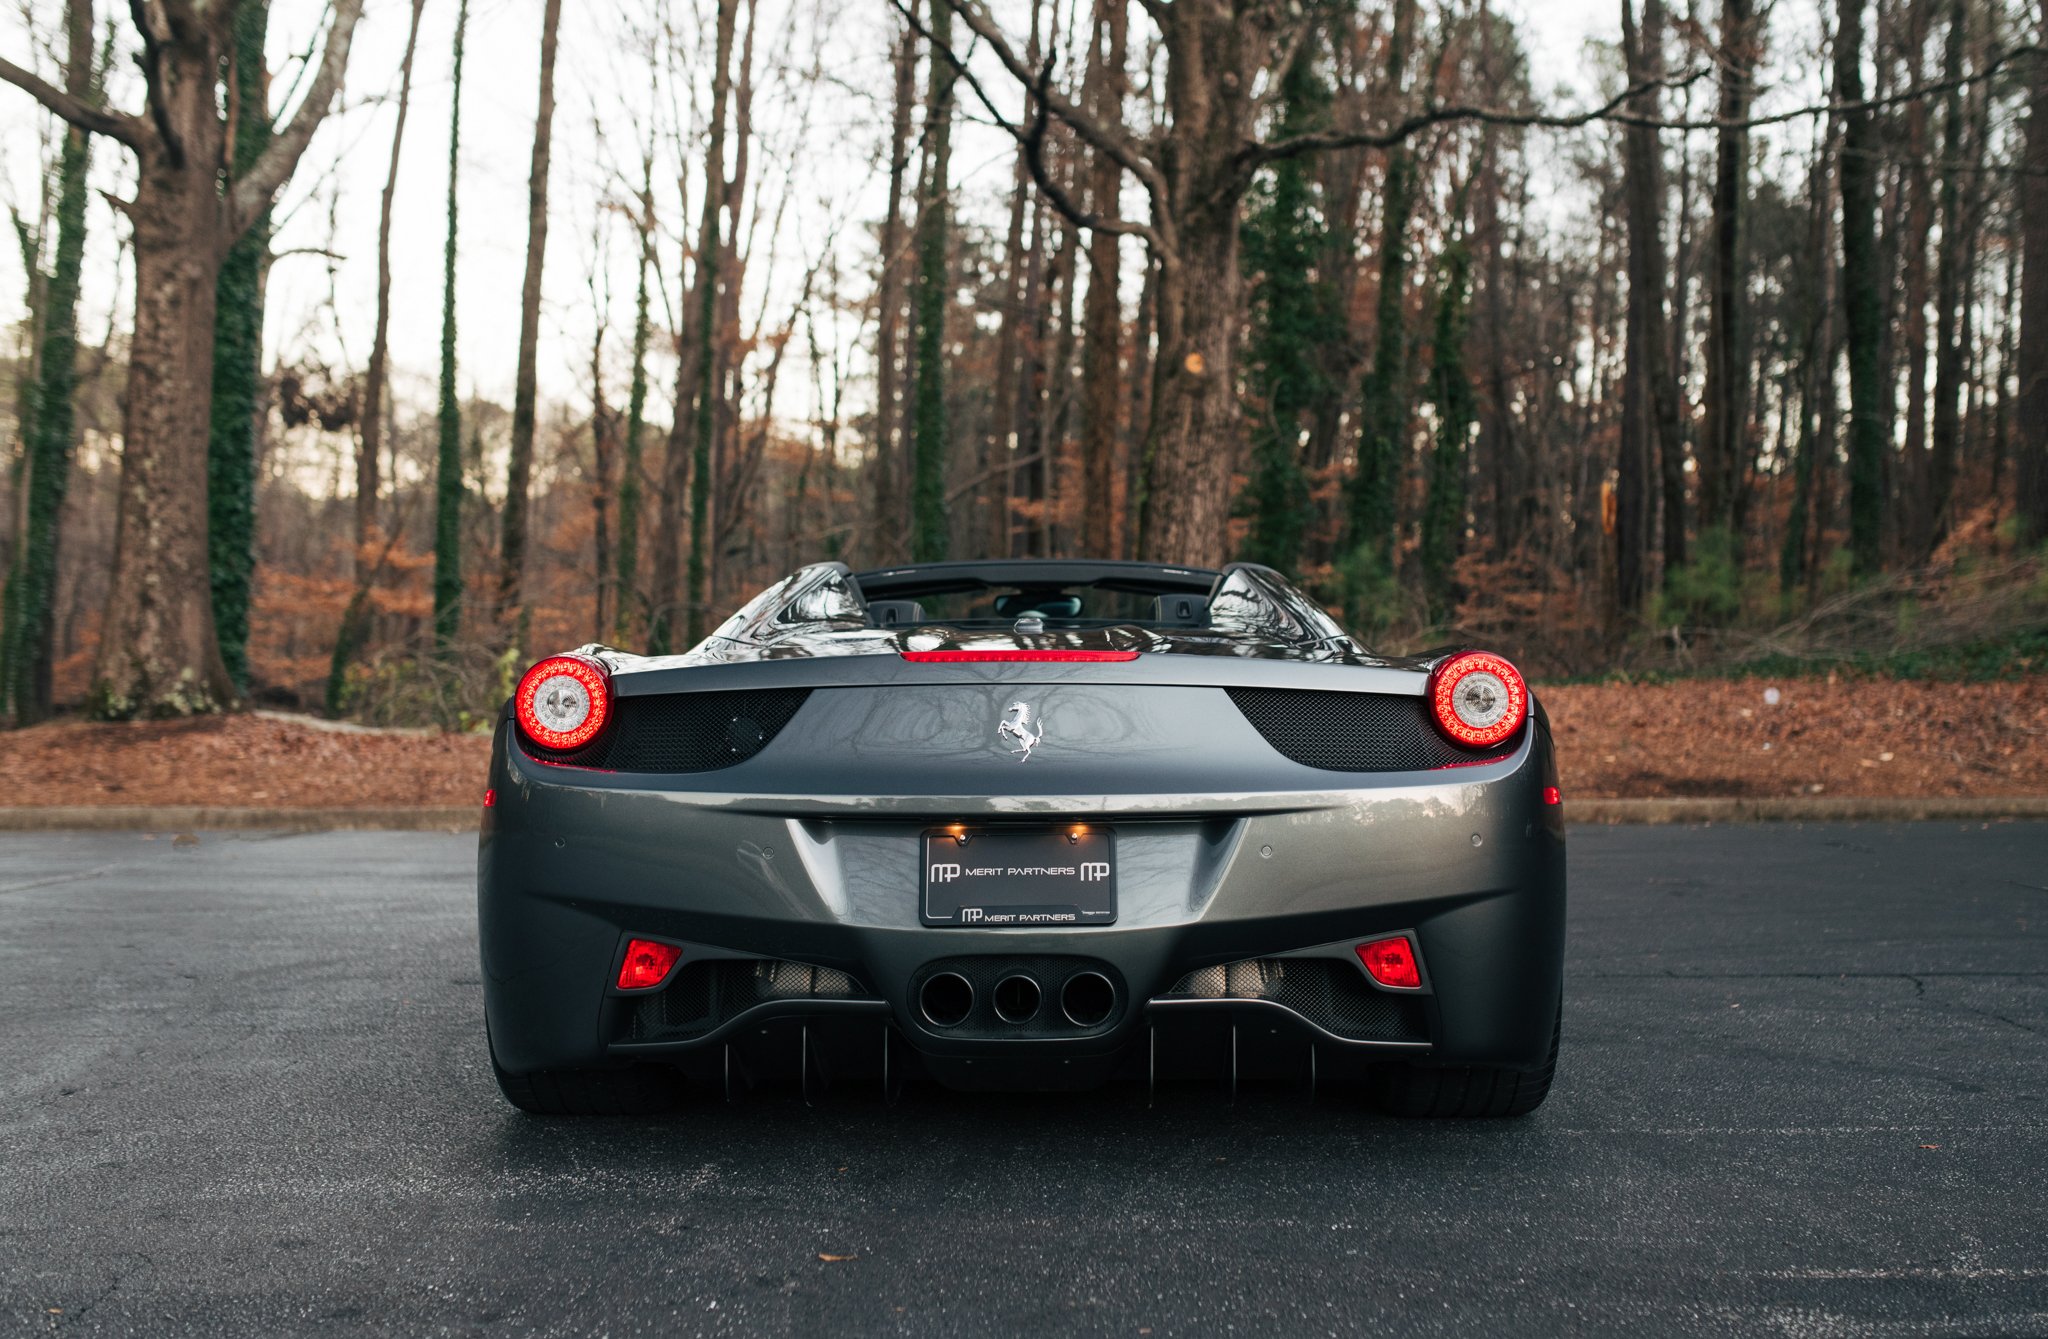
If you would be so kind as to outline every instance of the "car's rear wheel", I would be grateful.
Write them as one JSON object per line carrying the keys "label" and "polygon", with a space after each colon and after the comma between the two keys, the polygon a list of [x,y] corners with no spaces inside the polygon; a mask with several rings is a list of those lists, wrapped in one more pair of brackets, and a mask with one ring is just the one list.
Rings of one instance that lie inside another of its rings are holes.
{"label": "car's rear wheel", "polygon": [[492,1067],[500,1092],[509,1103],[528,1114],[547,1116],[648,1116],[671,1110],[681,1101],[684,1086],[681,1075],[671,1070],[648,1066],[611,1070],[566,1070],[513,1074],[503,1068],[492,1053]]}
{"label": "car's rear wheel", "polygon": [[1376,1105],[1390,1114],[1405,1117],[1466,1118],[1523,1116],[1535,1110],[1545,1099],[1553,1081],[1561,1032],[1561,1004],[1548,1055],[1541,1067],[1527,1070],[1492,1066],[1431,1066],[1402,1064],[1381,1066],[1372,1074],[1369,1091]]}

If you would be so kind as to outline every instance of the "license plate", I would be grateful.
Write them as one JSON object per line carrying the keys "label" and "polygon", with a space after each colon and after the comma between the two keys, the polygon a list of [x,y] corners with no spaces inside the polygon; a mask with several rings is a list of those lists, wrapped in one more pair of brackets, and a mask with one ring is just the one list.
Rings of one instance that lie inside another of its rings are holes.
{"label": "license plate", "polygon": [[990,928],[1102,925],[1114,923],[1116,912],[1116,869],[1113,831],[1096,826],[1065,826],[1051,829],[965,828],[934,829],[922,835],[921,920],[927,926]]}

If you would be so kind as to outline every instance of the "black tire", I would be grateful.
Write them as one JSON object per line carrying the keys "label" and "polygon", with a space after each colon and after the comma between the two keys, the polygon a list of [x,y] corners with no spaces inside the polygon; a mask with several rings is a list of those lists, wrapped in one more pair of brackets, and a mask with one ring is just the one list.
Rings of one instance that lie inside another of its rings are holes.
{"label": "black tire", "polygon": [[681,1075],[670,1070],[644,1066],[612,1070],[539,1071],[527,1074],[512,1074],[499,1065],[493,1053],[492,1068],[501,1094],[510,1104],[527,1113],[540,1116],[633,1117],[656,1115],[676,1108],[684,1094]]}
{"label": "black tire", "polygon": [[1400,1064],[1381,1066],[1371,1076],[1369,1090],[1375,1105],[1389,1114],[1402,1117],[1451,1118],[1522,1117],[1543,1104],[1553,1082],[1561,1032],[1561,1004],[1547,1059],[1539,1068],[1527,1070],[1486,1066],[1435,1066]]}

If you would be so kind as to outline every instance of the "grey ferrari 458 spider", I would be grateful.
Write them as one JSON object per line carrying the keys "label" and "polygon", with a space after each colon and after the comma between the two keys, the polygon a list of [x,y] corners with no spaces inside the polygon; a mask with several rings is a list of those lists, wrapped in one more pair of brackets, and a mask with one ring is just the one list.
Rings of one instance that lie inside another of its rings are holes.
{"label": "grey ferrari 458 spider", "polygon": [[645,658],[594,645],[542,660],[525,674],[497,729],[479,847],[479,918],[489,1046],[502,1093],[519,1108],[545,1114],[636,1113],[765,1081],[896,1089],[910,1077],[975,1089],[1077,1089],[1115,1080],[1281,1081],[1362,1092],[1396,1114],[1522,1115],[1544,1100],[1556,1064],[1566,879],[1562,809],[1548,723],[1518,672],[1500,656],[1467,649],[1396,659],[1370,655],[1276,571],[1244,563],[1218,571],[1120,561],[935,562],[855,573],[836,563],[805,567],[754,599],[686,655]]}

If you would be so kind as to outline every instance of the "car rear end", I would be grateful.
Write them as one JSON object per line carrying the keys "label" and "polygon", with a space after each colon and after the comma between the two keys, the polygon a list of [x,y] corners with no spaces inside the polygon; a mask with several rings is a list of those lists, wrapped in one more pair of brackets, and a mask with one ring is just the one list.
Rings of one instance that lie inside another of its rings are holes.
{"label": "car rear end", "polygon": [[[497,731],[480,859],[481,936],[492,1050],[509,1094],[534,1096],[554,1074],[680,1075],[717,1092],[768,1080],[894,1088],[917,1076],[964,1088],[1080,1088],[1115,1079],[1377,1084],[1395,1107],[1478,1112],[1532,1105],[1518,1076],[1547,1075],[1556,1042],[1565,892],[1563,815],[1547,722],[1504,661],[1406,663],[1269,655],[1210,637],[1198,647],[1102,634],[934,639],[903,632],[858,654],[667,663],[592,660],[608,718],[590,738],[539,740],[509,712]],[[1457,694],[1486,699],[1469,719],[1487,721],[1502,670],[1523,696],[1511,730],[1459,729]]]}

